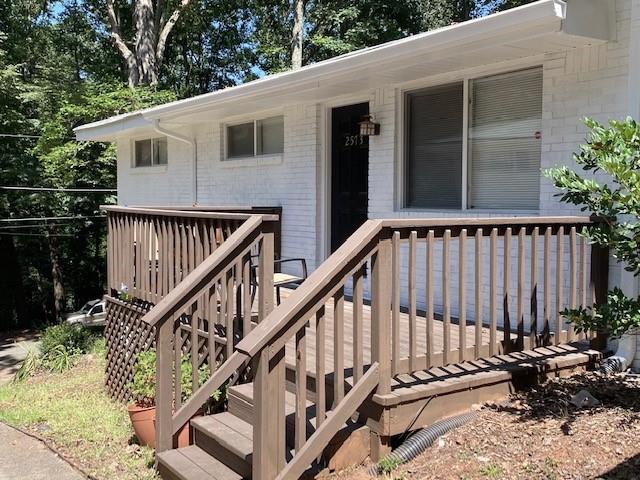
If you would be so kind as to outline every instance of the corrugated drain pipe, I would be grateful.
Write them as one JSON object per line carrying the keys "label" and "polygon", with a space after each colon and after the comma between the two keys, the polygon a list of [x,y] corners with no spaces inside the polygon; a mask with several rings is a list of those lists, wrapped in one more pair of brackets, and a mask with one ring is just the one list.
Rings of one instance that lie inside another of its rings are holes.
{"label": "corrugated drain pipe", "polygon": [[613,356],[607,358],[601,363],[600,370],[602,373],[609,374],[619,373],[624,371],[631,366],[632,363],[636,354],[637,344],[637,336],[635,331],[623,335],[618,341],[618,346],[616,352]]}
{"label": "corrugated drain pipe", "polygon": [[[399,446],[385,458],[394,461],[399,464],[408,462],[431,446],[437,439],[453,429],[461,426],[475,418],[479,412],[472,411],[444,419],[418,431],[410,436]],[[382,473],[377,465],[372,468],[371,474],[375,476]]]}
{"label": "corrugated drain pipe", "polygon": [[153,123],[153,127],[155,131],[170,138],[189,144],[192,148],[192,201],[193,205],[198,205],[198,198],[197,167],[198,160],[197,143],[196,138],[191,138],[175,132],[168,130],[165,128],[160,126],[160,121],[154,118]]}

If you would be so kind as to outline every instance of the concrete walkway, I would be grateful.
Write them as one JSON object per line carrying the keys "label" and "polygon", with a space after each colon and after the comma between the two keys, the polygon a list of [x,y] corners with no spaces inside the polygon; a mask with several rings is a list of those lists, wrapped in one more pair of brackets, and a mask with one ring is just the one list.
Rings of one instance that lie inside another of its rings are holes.
{"label": "concrete walkway", "polygon": [[85,477],[50,450],[41,442],[4,424],[0,423],[0,476],[0,480],[21,480],[25,479],[36,480],[86,480]]}
{"label": "concrete walkway", "polygon": [[28,331],[24,331],[8,336],[0,336],[0,385],[9,382],[12,378],[27,354],[28,349],[36,348],[38,344],[38,337],[34,334]]}

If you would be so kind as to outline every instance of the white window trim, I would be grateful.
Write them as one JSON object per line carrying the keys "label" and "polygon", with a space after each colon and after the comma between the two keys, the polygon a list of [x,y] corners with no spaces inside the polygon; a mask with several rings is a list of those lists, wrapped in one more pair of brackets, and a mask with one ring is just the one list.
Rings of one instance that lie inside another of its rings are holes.
{"label": "white window trim", "polygon": [[[261,115],[258,117],[252,117],[230,122],[226,122],[222,124],[223,149],[224,154],[222,160],[224,162],[233,162],[233,166],[255,166],[254,161],[255,159],[265,160],[259,165],[266,165],[282,163],[285,146],[283,137],[283,152],[272,154],[256,154],[257,142],[257,124],[259,121],[275,117],[282,117],[284,125],[285,119],[284,113],[272,113],[274,114]],[[230,157],[228,150],[229,146],[228,137],[228,128],[239,125],[247,124],[253,122],[253,155],[240,156],[236,157]]]}
{"label": "white window trim", "polygon": [[[168,137],[160,135],[161,136],[154,136],[150,137],[148,136],[134,137],[130,139],[130,149],[131,169],[135,172],[139,172],[141,173],[151,171],[155,173],[162,173],[167,171],[169,160],[169,154],[168,150],[169,146],[169,141]],[[153,163],[153,156],[154,144],[153,140],[158,139],[166,139],[167,143],[167,164],[154,164],[143,166],[136,166],[136,150],[135,146],[136,142],[140,141],[151,140],[151,158]]]}
{"label": "white window trim", "polygon": [[[396,149],[397,154],[396,169],[398,173],[396,180],[396,211],[410,213],[436,213],[440,212],[499,215],[504,214],[530,215],[540,213],[540,207],[529,209],[504,209],[468,208],[468,199],[470,194],[469,173],[472,161],[469,151],[470,147],[469,131],[471,91],[472,80],[523,70],[537,68],[543,69],[543,83],[544,81],[544,65],[542,60],[536,58],[534,62],[522,63],[518,62],[508,68],[494,68],[484,69],[474,74],[466,74],[455,77],[450,77],[418,83],[411,82],[397,88],[396,110],[398,114],[396,118],[399,133]],[[408,207],[406,201],[406,176],[407,150],[406,145],[408,132],[407,123],[407,102],[408,94],[421,90],[457,82],[463,82],[463,131],[461,195],[461,208],[440,208]]]}

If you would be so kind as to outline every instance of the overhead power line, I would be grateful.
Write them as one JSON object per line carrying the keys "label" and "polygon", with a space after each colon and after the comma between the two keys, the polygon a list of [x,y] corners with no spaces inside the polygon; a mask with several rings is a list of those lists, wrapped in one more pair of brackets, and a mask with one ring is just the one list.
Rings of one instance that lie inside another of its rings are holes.
{"label": "overhead power line", "polygon": [[35,191],[58,192],[91,193],[102,193],[117,192],[117,189],[101,188],[60,188],[38,187],[9,186],[8,186],[0,186],[0,190],[25,191]]}
{"label": "overhead power line", "polygon": [[12,236],[35,237],[72,237],[75,235],[69,234],[52,234],[32,233],[28,233],[8,232],[0,232],[0,236],[4,235],[5,236]]}
{"label": "overhead power line", "polygon": [[73,225],[73,223],[44,223],[40,224],[36,224],[16,225],[0,225],[0,230],[27,229],[41,228],[66,226]]}
{"label": "overhead power line", "polygon": [[[7,138],[19,138],[34,139],[38,139],[44,137],[41,135],[23,134],[1,133],[0,134],[0,138],[4,137]],[[73,140],[76,138],[72,137],[68,137],[66,136],[61,138],[63,138],[64,139]]]}
{"label": "overhead power line", "polygon": [[46,217],[18,218],[0,219],[0,222],[4,223],[15,222],[43,221],[51,221],[64,220],[81,219],[102,218],[106,218],[106,215],[84,216],[80,215],[78,216],[68,216]]}

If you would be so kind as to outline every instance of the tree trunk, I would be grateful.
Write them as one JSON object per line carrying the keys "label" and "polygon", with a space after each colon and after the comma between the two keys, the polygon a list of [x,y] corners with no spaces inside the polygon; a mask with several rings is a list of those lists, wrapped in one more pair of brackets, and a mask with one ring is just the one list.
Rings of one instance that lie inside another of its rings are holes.
{"label": "tree trunk", "polygon": [[0,331],[29,326],[29,320],[26,309],[27,305],[27,301],[24,294],[23,280],[18,258],[18,253],[15,247],[14,239],[10,236],[2,236],[0,239],[0,265],[3,265],[3,273],[0,277]]}
{"label": "tree trunk", "polygon": [[156,53],[155,45],[156,35],[153,4],[152,0],[136,0],[134,10],[134,18],[136,34],[135,39],[135,53],[138,71],[138,81],[143,84],[150,85],[157,84]]}
{"label": "tree trunk", "polygon": [[56,320],[60,318],[65,306],[65,293],[59,254],[59,247],[57,239],[53,234],[49,234],[47,238],[49,247],[51,267],[54,301],[54,307]]}
{"label": "tree trunk", "polygon": [[294,20],[292,32],[292,58],[291,63],[293,69],[298,69],[302,67],[303,36],[304,16],[304,0],[294,0]]}

